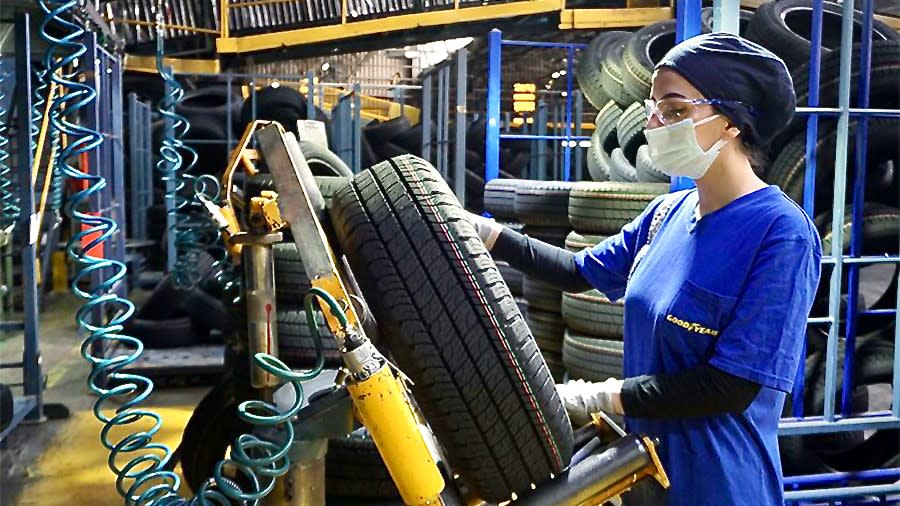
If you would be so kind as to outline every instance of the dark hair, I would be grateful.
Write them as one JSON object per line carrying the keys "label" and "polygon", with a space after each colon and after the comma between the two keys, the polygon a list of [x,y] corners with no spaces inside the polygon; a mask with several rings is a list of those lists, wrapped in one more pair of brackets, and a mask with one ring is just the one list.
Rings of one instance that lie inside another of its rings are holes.
{"label": "dark hair", "polygon": [[764,180],[765,178],[768,166],[768,155],[766,149],[753,143],[742,141],[741,144],[743,150],[748,159],[755,174]]}

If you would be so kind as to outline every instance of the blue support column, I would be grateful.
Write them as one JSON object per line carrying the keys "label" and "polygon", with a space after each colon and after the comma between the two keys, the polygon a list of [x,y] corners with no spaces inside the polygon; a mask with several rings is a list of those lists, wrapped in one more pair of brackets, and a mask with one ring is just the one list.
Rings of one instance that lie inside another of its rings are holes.
{"label": "blue support column", "polygon": [[[554,139],[551,143],[551,148],[552,158],[550,180],[559,180],[560,176],[560,140]],[[551,106],[550,120],[552,124],[551,135],[555,137],[559,137],[559,126],[561,121],[560,104],[555,102],[555,99]]]}
{"label": "blue support column", "polygon": [[740,0],[714,0],[713,15],[713,32],[724,32],[739,35],[740,23]]}
{"label": "blue support column", "polygon": [[422,124],[422,151],[421,155],[424,160],[431,161],[431,141],[432,137],[431,133],[432,119],[432,76],[430,72],[423,78],[422,85],[422,107],[420,120]]}
{"label": "blue support column", "polygon": [[456,55],[456,80],[455,103],[455,142],[454,165],[454,191],[460,203],[465,203],[465,148],[465,121],[467,88],[466,84],[467,70],[467,58],[468,54],[466,48],[461,48]]}
{"label": "blue support column", "polygon": [[25,397],[34,401],[24,418],[25,422],[37,422],[43,418],[43,377],[39,344],[39,302],[37,286],[37,267],[36,262],[38,231],[32,229],[34,210],[34,187],[31,182],[33,155],[29,147],[31,140],[31,113],[32,107],[30,26],[28,14],[17,14],[15,26],[16,68],[16,90],[15,95],[18,106],[17,133],[17,146],[25,148],[17,150],[17,155],[21,210],[17,227],[18,242],[21,246],[21,252],[24,338],[23,361],[23,388]]}
{"label": "blue support column", "polygon": [[307,84],[306,103],[307,119],[312,120],[316,120],[315,103],[315,75],[313,71],[308,71],[306,77]]}
{"label": "blue support column", "polygon": [[[676,42],[681,42],[697,35],[701,33],[701,14],[702,4],[701,0],[676,0]],[[695,186],[692,179],[684,177],[672,178],[671,185],[671,190],[674,191],[691,188]]]}
{"label": "blue support column", "polygon": [[[580,90],[575,90],[575,116],[574,121],[575,137],[580,138],[582,134],[583,100],[583,96]],[[574,181],[583,181],[583,161],[584,151],[580,145],[580,141],[574,141],[575,149],[574,158],[575,170]]]}
{"label": "blue support column", "polygon": [[445,179],[447,175],[446,167],[444,163],[445,143],[448,126],[445,121],[445,113],[448,106],[445,100],[446,94],[446,83],[444,69],[441,68],[437,70],[437,105],[436,109],[437,115],[436,158],[435,166]]}
{"label": "blue support column", "polygon": [[[563,173],[563,181],[572,181],[571,168],[572,148],[571,144],[572,130],[572,123],[573,119],[572,115],[574,83],[574,60],[575,54],[574,47],[570,46],[567,49],[566,71],[567,87],[565,106],[565,135],[568,139],[564,142]],[[580,115],[578,121],[580,124]]]}
{"label": "blue support column", "polygon": [[[166,249],[167,253],[166,272],[171,273],[175,272],[177,253],[174,230],[176,225],[175,209],[176,205],[175,199],[165,198],[166,220]],[[170,138],[174,136],[174,124],[171,118],[164,118],[164,136]],[[175,193],[176,182],[170,178],[166,182],[166,191],[167,195]],[[252,117],[256,119],[255,104],[255,86],[251,86],[251,101]],[[165,86],[165,95],[167,96],[172,91],[168,82]],[[167,170],[171,170],[171,165]]]}
{"label": "blue support column", "polygon": [[[537,142],[537,154],[536,152],[537,173],[534,178],[542,181],[547,180],[546,139],[539,139]],[[547,125],[548,121],[547,106],[546,102],[542,99],[537,102],[537,111],[535,121],[535,134],[543,137],[547,137]]]}
{"label": "blue support column", "polygon": [[[120,227],[117,233],[116,242],[119,256],[117,259],[125,263],[126,256],[127,212],[125,185],[123,110],[122,69],[120,60],[114,56],[104,51],[108,65],[108,81],[110,108],[111,131],[109,136],[110,162],[113,179],[112,189],[115,218]],[[121,281],[118,292],[123,297],[127,297],[130,289],[127,275]]]}
{"label": "blue support column", "polygon": [[501,66],[502,35],[499,29],[494,29],[489,32],[488,39],[488,70],[485,151],[485,183],[499,177],[500,108]]}
{"label": "blue support column", "polygon": [[362,123],[361,118],[361,87],[359,83],[354,83],[353,86],[351,134],[353,150],[352,164],[351,168],[354,173],[358,173],[362,171],[361,162]]}

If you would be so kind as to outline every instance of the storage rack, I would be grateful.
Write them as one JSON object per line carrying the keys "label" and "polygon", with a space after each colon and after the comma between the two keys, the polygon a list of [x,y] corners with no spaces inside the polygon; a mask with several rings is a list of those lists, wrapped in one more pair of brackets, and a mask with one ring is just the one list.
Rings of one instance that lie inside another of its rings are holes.
{"label": "storage rack", "polygon": [[[464,48],[457,51],[453,57],[427,70],[421,75],[422,87],[422,158],[432,162],[445,179],[450,179],[450,110],[454,111],[454,122],[453,126],[454,146],[452,169],[453,190],[460,202],[465,202],[465,183],[466,117],[467,75],[468,51]],[[435,78],[437,79],[436,100],[432,98]],[[435,127],[435,136],[431,134],[432,122]],[[451,91],[453,91],[453,106],[451,106]],[[455,84],[451,85],[451,71],[453,80]],[[436,117],[432,121],[432,112]],[[432,149],[436,151],[432,158]]]}

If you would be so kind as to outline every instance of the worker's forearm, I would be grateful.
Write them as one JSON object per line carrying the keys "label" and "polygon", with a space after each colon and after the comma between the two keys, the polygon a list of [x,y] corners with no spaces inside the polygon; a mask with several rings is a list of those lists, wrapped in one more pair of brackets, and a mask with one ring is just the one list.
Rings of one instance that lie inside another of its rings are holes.
{"label": "worker's forearm", "polygon": [[574,253],[504,228],[494,244],[491,254],[496,258],[506,261],[513,267],[532,277],[568,292],[579,292],[590,290],[591,286],[578,269],[574,259]]}
{"label": "worker's forearm", "polygon": [[622,387],[621,398],[623,408],[626,416],[649,418],[684,418],[710,416],[728,413],[739,413],[744,411],[753,401],[761,388],[759,384],[740,378],[706,364],[672,374],[642,376],[626,379]]}

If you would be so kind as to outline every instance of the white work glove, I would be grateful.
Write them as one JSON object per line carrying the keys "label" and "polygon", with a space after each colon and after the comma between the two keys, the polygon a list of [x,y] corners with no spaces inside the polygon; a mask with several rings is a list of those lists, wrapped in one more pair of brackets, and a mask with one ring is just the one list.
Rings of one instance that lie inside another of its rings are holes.
{"label": "white work glove", "polygon": [[591,414],[599,412],[622,415],[621,392],[623,381],[614,378],[610,378],[603,382],[586,382],[580,379],[556,385],[557,390],[568,414],[573,423],[580,426],[591,422]]}
{"label": "white work glove", "polygon": [[503,226],[492,219],[479,215],[473,213],[467,212],[468,218],[471,223],[475,227],[478,234],[488,251],[492,249],[503,228]]}

